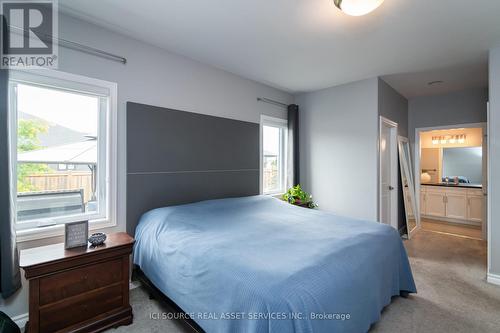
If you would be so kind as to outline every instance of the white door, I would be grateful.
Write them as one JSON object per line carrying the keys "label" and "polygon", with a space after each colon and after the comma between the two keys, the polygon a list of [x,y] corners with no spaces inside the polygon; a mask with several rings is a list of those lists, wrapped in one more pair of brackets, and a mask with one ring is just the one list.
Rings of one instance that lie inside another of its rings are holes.
{"label": "white door", "polygon": [[397,124],[394,123],[382,117],[381,116],[380,123],[380,193],[380,222],[386,224],[390,225],[397,229],[398,225],[397,179]]}
{"label": "white door", "polygon": [[446,201],[445,203],[446,197],[444,192],[438,191],[430,191],[428,190],[426,194],[425,206],[426,216],[442,217],[446,217]]}

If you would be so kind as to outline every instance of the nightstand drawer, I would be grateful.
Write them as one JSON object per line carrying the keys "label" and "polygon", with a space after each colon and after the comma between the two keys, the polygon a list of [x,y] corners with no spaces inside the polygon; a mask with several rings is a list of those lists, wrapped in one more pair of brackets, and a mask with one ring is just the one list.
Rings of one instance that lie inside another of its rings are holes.
{"label": "nightstand drawer", "polygon": [[67,327],[93,318],[97,316],[113,310],[118,310],[123,308],[122,284],[118,283],[112,286],[96,290],[49,305],[40,308],[40,323],[39,332],[54,332]]}
{"label": "nightstand drawer", "polygon": [[40,278],[40,305],[44,305],[77,295],[92,290],[107,286],[122,280],[122,259],[108,261],[63,272]]}

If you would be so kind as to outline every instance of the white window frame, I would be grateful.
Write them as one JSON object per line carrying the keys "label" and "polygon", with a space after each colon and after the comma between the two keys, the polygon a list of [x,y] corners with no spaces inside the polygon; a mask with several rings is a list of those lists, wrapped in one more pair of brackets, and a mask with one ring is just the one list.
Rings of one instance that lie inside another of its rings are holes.
{"label": "white window frame", "polygon": [[[17,241],[22,242],[64,235],[64,224],[75,221],[88,219],[91,230],[113,227],[117,225],[117,95],[117,84],[112,82],[87,77],[48,69],[41,69],[37,70],[10,70],[9,75],[9,115],[10,151],[11,170],[15,171],[12,176],[11,185],[12,198],[17,198],[17,183],[15,179],[17,172],[16,167],[17,163],[17,111],[14,87],[16,83],[21,83],[40,86],[83,94],[106,97],[108,105],[106,115],[100,115],[100,124],[104,122],[107,127],[98,129],[98,136],[107,138],[102,144],[105,149],[98,149],[99,153],[98,161],[105,159],[104,168],[100,162],[101,170],[106,170],[105,174],[98,177],[97,191],[105,191],[105,201],[104,208],[99,211],[99,215],[91,214],[87,215],[83,214],[53,218],[53,222],[46,224],[41,219],[39,224],[35,219],[28,228],[16,224]],[[101,104],[106,100],[102,97]],[[36,221],[38,226],[33,226]],[[13,211],[17,213],[17,209]]]}
{"label": "white window frame", "polygon": [[[288,120],[284,119],[261,115],[260,124],[260,193],[266,195],[277,195],[285,193],[287,190],[287,169],[288,125]],[[279,163],[280,182],[281,186],[277,191],[264,192],[264,188],[263,183],[264,179],[263,175],[264,169],[264,163],[263,136],[263,126],[279,127],[281,131],[280,146],[281,157]]]}

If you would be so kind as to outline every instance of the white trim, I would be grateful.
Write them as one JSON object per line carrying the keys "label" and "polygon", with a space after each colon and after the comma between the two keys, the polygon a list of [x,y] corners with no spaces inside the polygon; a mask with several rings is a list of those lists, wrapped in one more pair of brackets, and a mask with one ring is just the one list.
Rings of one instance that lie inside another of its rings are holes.
{"label": "white trim", "polygon": [[12,317],[12,319],[20,329],[21,331],[22,332],[23,332],[27,323],[29,319],[29,313],[25,313],[17,316]]}
{"label": "white trim", "polygon": [[487,276],[487,281],[488,283],[500,286],[500,275],[492,274],[493,273],[488,273]]}
{"label": "white trim", "polygon": [[262,114],[261,117],[259,124],[259,194],[263,195],[263,124],[262,126],[264,114],[263,116]]}
{"label": "white trim", "polygon": [[[43,69],[14,69],[9,71],[9,80],[14,80],[16,81],[30,83],[35,80],[39,85],[58,88],[60,86],[59,81],[65,81],[64,90],[68,90],[81,93],[82,90],[90,92],[94,95],[107,96],[117,84],[116,83],[69,73],[56,70],[41,68]],[[89,90],[89,86],[93,87]]]}
{"label": "white trim", "polygon": [[[441,126],[423,127],[415,129],[414,156],[414,161],[415,185],[416,197],[417,208],[420,213],[420,193],[421,189],[420,178],[421,173],[420,170],[420,155],[421,151],[420,138],[420,133],[435,130],[441,130],[461,128],[482,128],[484,132],[486,129],[487,131],[488,123],[480,122],[482,123],[472,123],[460,124]],[[490,252],[489,245],[491,241],[488,241],[488,256]],[[487,218],[488,228],[489,229],[489,218]],[[489,171],[489,158],[488,156],[488,169]],[[489,144],[488,146],[488,154],[489,156]],[[489,201],[489,194],[488,199]],[[489,238],[489,231],[488,235]]]}
{"label": "white trim", "polygon": [[398,127],[398,123],[395,122],[383,116],[379,116],[380,118],[380,123],[385,123],[392,127],[398,128],[396,127]]}
{"label": "white trim", "polygon": [[[107,129],[106,134],[107,138],[106,157],[106,178],[99,178],[100,183],[99,188],[105,187],[106,195],[106,206],[102,214],[107,218],[102,218],[98,217],[90,221],[89,226],[91,230],[113,227],[117,225],[117,143],[117,105],[117,83],[102,80],[59,71],[46,69],[39,69],[37,70],[12,70],[9,74],[9,80],[22,83],[24,82],[33,84],[82,93],[88,92],[94,96],[108,97],[108,106],[106,122]],[[45,238],[55,237],[64,235],[64,226],[59,224],[41,228],[20,229],[16,231],[18,242],[30,241]],[[11,133],[12,141],[16,135]],[[79,220],[86,217],[78,215]],[[12,120],[15,115],[9,115]],[[12,128],[12,121],[9,126]],[[60,88],[62,84],[64,88]]]}
{"label": "white trim", "polygon": [[490,187],[491,181],[491,144],[492,140],[491,136],[490,113],[490,104],[488,101],[487,106],[487,121],[486,125],[487,143],[487,186],[486,190],[487,196],[487,219],[486,223],[487,253],[487,271],[489,274],[491,267],[491,246],[492,242],[491,229],[491,209],[492,205],[491,198],[491,191]]}
{"label": "white trim", "polygon": [[[490,192],[491,158],[490,114],[489,103],[488,101],[487,108],[487,122],[462,124],[442,126],[417,128],[415,130],[415,143],[414,148],[415,172],[420,175],[420,133],[423,132],[432,130],[462,128],[470,128],[481,127],[483,130],[483,135],[486,130],[487,136],[487,182],[486,186],[487,200],[487,212],[486,221],[483,221],[482,228],[486,225],[487,251],[487,282],[494,284],[500,285],[500,276],[490,273],[491,263],[491,240],[492,236],[490,231],[491,229],[491,199]],[[417,208],[420,212],[420,194],[417,197]],[[418,193],[420,193],[420,181],[416,183],[418,189]],[[484,238],[484,231],[482,236]]]}
{"label": "white trim", "polygon": [[378,168],[379,169],[378,176],[378,221],[382,223],[381,219],[382,213],[382,188],[381,184],[382,178],[382,162],[380,145],[381,143],[381,136],[382,126],[387,125],[390,127],[391,145],[390,149],[391,159],[391,182],[394,189],[391,193],[391,213],[391,226],[398,230],[398,220],[399,216],[398,203],[398,171],[397,173],[398,167],[398,123],[379,115],[379,129],[378,152],[378,161],[379,159]]}
{"label": "white trim", "polygon": [[285,126],[285,128],[288,124],[288,120],[286,119],[278,118],[265,115],[261,115],[260,120],[261,125],[264,122],[269,123],[267,124],[273,125],[274,122],[276,126]]}
{"label": "white trim", "polygon": [[[16,233],[16,239],[17,243],[19,243],[42,239],[56,237],[60,236],[64,236],[65,231],[64,224],[55,225],[41,228],[36,228],[17,230]],[[95,220],[89,221],[89,231],[99,230],[116,226],[116,218],[111,219],[111,215],[109,220]]]}
{"label": "white trim", "polygon": [[[259,193],[267,195],[279,195],[284,193],[287,189],[286,179],[287,175],[287,153],[288,137],[287,133],[288,127],[288,120],[280,118],[277,118],[265,115],[261,115],[260,119],[259,132]],[[271,126],[278,127],[283,130],[281,141],[281,145],[280,149],[281,153],[281,159],[280,163],[283,167],[282,174],[280,174],[281,181],[282,185],[278,191],[264,193],[263,186],[263,126]]]}
{"label": "white trim", "polygon": [[129,286],[129,290],[131,290],[141,287],[141,285],[142,285],[140,281],[130,281]]}

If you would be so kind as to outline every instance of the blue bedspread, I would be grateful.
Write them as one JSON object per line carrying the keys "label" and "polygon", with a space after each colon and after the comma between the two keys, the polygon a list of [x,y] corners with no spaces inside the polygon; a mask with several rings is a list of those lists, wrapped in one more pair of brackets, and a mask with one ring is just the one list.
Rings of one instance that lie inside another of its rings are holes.
{"label": "blue bedspread", "polygon": [[401,291],[417,292],[405,250],[397,231],[387,225],[343,217],[318,210],[311,210],[293,206],[271,197],[255,196],[249,197],[206,201],[192,204],[156,209],[144,214],[137,228],[134,261],[154,284],[186,312],[207,332],[279,332],[366,332],[380,317],[381,310]]}

